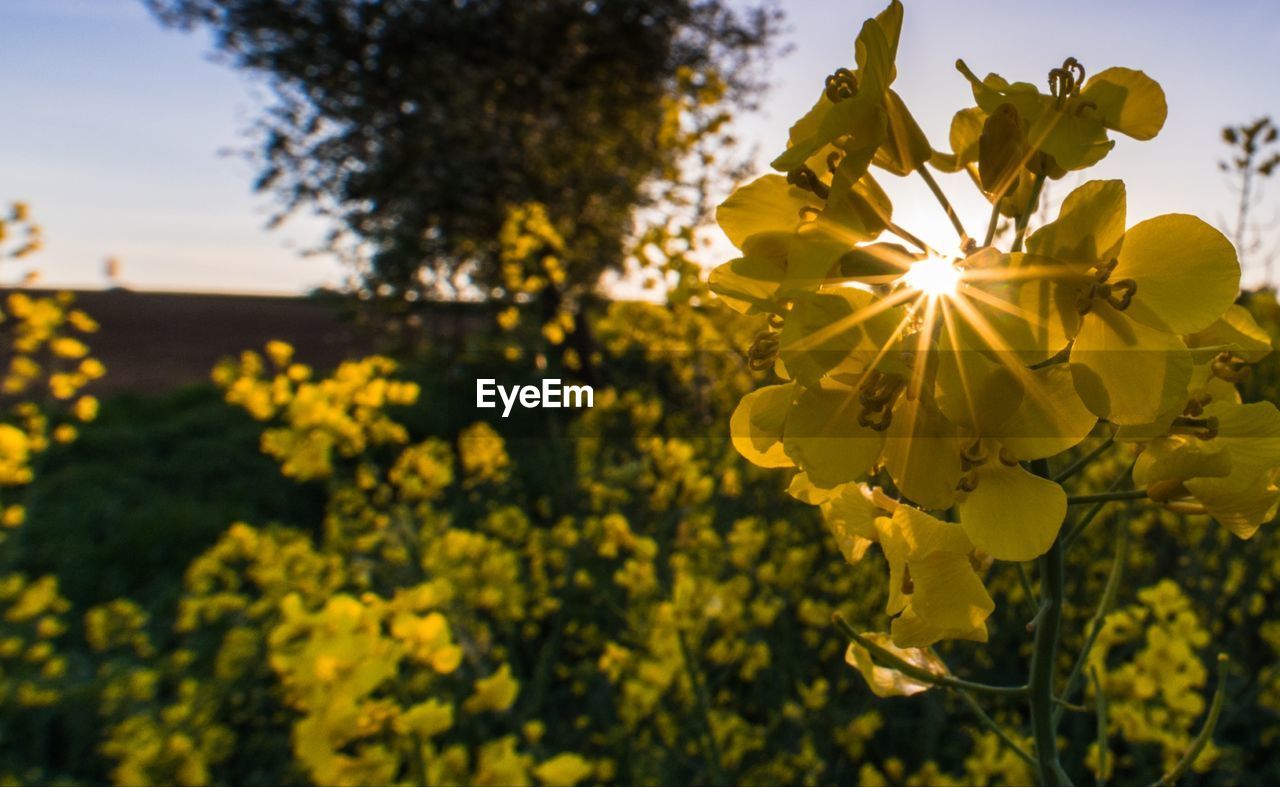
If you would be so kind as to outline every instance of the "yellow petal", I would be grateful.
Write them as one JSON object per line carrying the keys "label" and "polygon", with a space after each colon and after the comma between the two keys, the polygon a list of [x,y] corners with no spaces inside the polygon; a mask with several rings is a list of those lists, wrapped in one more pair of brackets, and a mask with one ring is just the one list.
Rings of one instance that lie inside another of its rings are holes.
{"label": "yellow petal", "polygon": [[1125,315],[1150,327],[1176,334],[1195,333],[1208,327],[1228,309],[1238,292],[1240,271],[1234,247],[1222,233],[1198,218],[1183,214],[1167,214],[1142,222],[1127,231],[1111,281],[1133,279],[1138,288]]}
{"label": "yellow petal", "polygon": [[967,556],[950,553],[936,553],[926,558],[909,562],[913,587],[911,607],[919,618],[929,625],[945,631],[969,631],[983,625],[994,609],[994,603]]}
{"label": "yellow petal", "polygon": [[887,556],[891,553],[909,561],[921,560],[939,552],[967,556],[972,550],[972,546],[964,530],[954,523],[945,522],[911,506],[899,505],[895,510],[890,520],[891,529],[887,538],[882,532],[879,537]]}
{"label": "yellow petal", "polygon": [[1085,404],[1097,415],[1123,425],[1149,424],[1181,411],[1186,402],[1192,371],[1192,358],[1180,338],[1131,320],[1100,301],[1086,316],[1071,352],[1071,369],[1076,388]]}
{"label": "yellow petal", "polygon": [[959,502],[960,521],[965,532],[976,547],[999,560],[1024,561],[1035,559],[1046,552],[1056,537],[1065,517],[1067,504],[1066,495],[1061,486],[1049,480],[1035,476],[1019,466],[1007,466],[994,458],[976,469],[977,487]]}
{"label": "yellow petal", "polygon": [[860,484],[846,484],[839,488],[837,493],[824,502],[821,508],[825,524],[834,538],[841,553],[850,564],[860,561],[877,536],[875,521],[878,510],[868,498],[865,487]]}
{"label": "yellow petal", "polygon": [[982,436],[990,436],[1000,433],[1000,428],[1014,413],[1020,404],[1024,390],[1015,372],[1004,365],[989,358],[978,349],[959,343],[962,338],[946,331],[938,352],[937,403],[940,410],[949,420]]}
{"label": "yellow petal", "polygon": [[1275,518],[1280,500],[1280,468],[1263,474],[1246,483],[1238,483],[1230,477],[1223,479],[1191,479],[1184,484],[1195,498],[1201,502],[1212,517],[1239,538],[1246,539],[1251,538],[1261,524]]}
{"label": "yellow petal", "polygon": [[1136,460],[1133,471],[1134,482],[1139,486],[1145,486],[1162,481],[1182,481],[1197,477],[1224,477],[1230,474],[1232,463],[1231,456],[1224,441],[1218,440],[1203,440],[1198,437],[1176,434],[1158,438],[1150,442]]}
{"label": "yellow petal", "polygon": [[775,254],[750,254],[718,266],[710,273],[707,286],[729,307],[741,313],[748,314],[780,312],[781,308],[774,297],[787,272],[786,247],[784,243],[765,247]]}
{"label": "yellow petal", "polygon": [[1043,255],[1067,262],[1094,263],[1111,259],[1118,252],[1125,233],[1126,193],[1123,180],[1092,180],[1078,187],[1065,198],[1056,220],[1040,228],[1027,239],[1027,250],[1034,254]]}
{"label": "yellow petal", "polygon": [[1187,337],[1188,347],[1208,347],[1229,349],[1250,363],[1257,363],[1272,352],[1272,340],[1269,334],[1257,324],[1252,315],[1246,308],[1233,303],[1221,317],[1204,330]]}
{"label": "yellow petal", "polygon": [[811,482],[816,486],[828,488],[859,479],[865,474],[878,457],[883,440],[883,434],[857,424],[861,406],[853,391],[835,389],[808,389],[799,395],[787,418],[783,434],[783,446],[787,456],[806,472]]}
{"label": "yellow petal", "polygon": [[1167,114],[1165,95],[1159,84],[1141,71],[1113,66],[1090,77],[1080,95],[1080,101],[1093,103],[1092,112],[1108,127],[1139,140],[1148,140],[1156,136],[1164,124]]}
{"label": "yellow petal", "polygon": [[860,373],[878,354],[878,350],[889,338],[901,316],[894,309],[874,310],[878,298],[863,290],[843,287],[798,298],[788,314],[780,337],[778,354],[793,377],[808,386],[816,386],[821,377],[853,356],[864,362],[841,366],[845,373]]}
{"label": "yellow petal", "polygon": [[721,228],[736,247],[745,250],[745,242],[753,235],[771,232],[793,233],[801,224],[800,211],[806,208],[820,209],[821,201],[813,194],[790,185],[783,175],[768,174],[735,190],[717,210],[716,217]]}
{"label": "yellow petal", "polygon": [[956,639],[985,642],[989,639],[985,622],[971,628],[963,629],[943,629],[933,625],[918,615],[913,606],[908,605],[902,614],[892,620],[890,631],[891,641],[896,645],[903,648],[924,648],[943,640]]}
{"label": "yellow petal", "polygon": [[[892,668],[878,665],[867,650],[856,642],[849,644],[846,654],[846,662],[859,671],[874,694],[882,698],[896,696],[911,696],[928,690],[932,685],[911,678]],[[947,674],[946,666],[932,651],[916,648],[900,648],[894,645],[887,635],[880,633],[864,633],[864,637],[906,662],[930,673],[941,676]]]}
{"label": "yellow petal", "polygon": [[1017,410],[993,435],[1013,458],[1026,461],[1054,456],[1079,444],[1090,434],[1097,423],[1097,417],[1085,404],[1076,391],[1072,373],[1066,365],[1056,364],[1025,373],[1022,382],[1026,389]]}
{"label": "yellow petal", "polygon": [[793,383],[761,388],[744,396],[730,418],[730,431],[733,444],[742,456],[757,466],[772,468],[793,466],[781,442],[785,423],[798,387]]}
{"label": "yellow petal", "polygon": [[903,396],[895,406],[884,444],[883,462],[901,493],[918,505],[933,509],[948,509],[955,500],[955,488],[962,475],[959,438],[956,426],[948,420],[932,405],[924,403],[923,399],[912,400]]}
{"label": "yellow petal", "polygon": [[845,487],[837,487],[833,489],[820,488],[813,485],[805,472],[801,471],[793,475],[786,492],[793,498],[810,505],[821,505],[839,493]]}
{"label": "yellow petal", "polygon": [[1231,475],[1239,479],[1252,478],[1280,465],[1280,412],[1272,402],[1263,402],[1241,405],[1228,402],[1213,402],[1204,409],[1204,416],[1218,419],[1218,435],[1208,442],[1221,444],[1231,454]]}

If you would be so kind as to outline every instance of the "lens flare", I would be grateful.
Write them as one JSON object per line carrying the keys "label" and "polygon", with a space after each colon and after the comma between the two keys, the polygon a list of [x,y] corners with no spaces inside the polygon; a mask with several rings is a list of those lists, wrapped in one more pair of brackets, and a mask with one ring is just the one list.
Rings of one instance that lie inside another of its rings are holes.
{"label": "lens flare", "polygon": [[961,271],[949,260],[941,257],[931,256],[912,264],[908,271],[902,276],[901,281],[911,288],[931,297],[939,297],[954,296],[961,279]]}

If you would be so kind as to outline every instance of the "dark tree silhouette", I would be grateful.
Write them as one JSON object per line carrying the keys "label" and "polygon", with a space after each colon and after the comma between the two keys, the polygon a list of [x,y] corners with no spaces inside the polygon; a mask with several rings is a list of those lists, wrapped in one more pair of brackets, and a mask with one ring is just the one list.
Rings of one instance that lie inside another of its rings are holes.
{"label": "dark tree silhouette", "polygon": [[355,250],[363,283],[396,295],[509,297],[502,280],[498,236],[510,205],[541,202],[564,242],[565,280],[545,296],[560,301],[593,287],[603,272],[622,267],[637,208],[670,198],[687,164],[704,173],[724,161],[707,152],[727,139],[727,113],[749,106],[763,86],[762,58],[770,52],[779,14],[765,7],[732,10],[720,0],[144,0],[163,23],[187,29],[209,27],[217,50],[234,65],[266,77],[276,99],[259,120],[261,173],[256,186],[282,197],[280,219],[303,207],[334,218],[333,249]]}

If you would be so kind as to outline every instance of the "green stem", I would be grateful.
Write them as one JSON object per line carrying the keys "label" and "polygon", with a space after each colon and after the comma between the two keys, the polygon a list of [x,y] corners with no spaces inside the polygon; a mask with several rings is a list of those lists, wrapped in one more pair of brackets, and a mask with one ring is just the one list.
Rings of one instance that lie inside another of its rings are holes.
{"label": "green stem", "polygon": [[1105,439],[1103,443],[1087,454],[1081,457],[1056,475],[1053,480],[1060,484],[1073,476],[1104,453],[1115,444],[1115,436],[1113,434]]}
{"label": "green stem", "polygon": [[1143,489],[1125,490],[1074,496],[1068,497],[1068,505],[1077,505],[1104,502],[1119,501],[1129,501],[1145,499],[1149,496],[1144,488]]}
{"label": "green stem", "polygon": [[[1103,627],[1104,621],[1114,602],[1127,560],[1130,533],[1127,524],[1120,528],[1112,564],[1104,590],[1090,623],[1090,630],[1085,642],[1063,686],[1060,696],[1063,700],[1069,700],[1076,684],[1080,678],[1087,663],[1089,655]],[[1055,721],[1062,716],[1062,708],[1055,710]]]}
{"label": "green stem", "polygon": [[677,638],[688,677],[692,686],[705,730],[706,744],[705,759],[709,760],[713,784],[720,785],[726,784],[721,764],[721,760],[711,721],[709,699],[692,660],[691,654],[683,630],[677,627]]}
{"label": "green stem", "polygon": [[1030,218],[1037,208],[1046,178],[1045,174],[1042,172],[1036,176],[1028,202],[1022,213],[1018,218],[1016,224],[1016,232],[1011,251],[1016,253],[1022,251],[1024,239]]}
{"label": "green stem", "polygon": [[998,195],[993,202],[991,214],[984,239],[983,246],[990,246],[994,240],[998,225],[1000,214],[1000,198]]}
{"label": "green stem", "polygon": [[1037,767],[1035,759],[1013,740],[1004,729],[987,714],[970,692],[957,688],[956,692],[985,726],[997,737],[1000,742],[1019,758],[1033,768]]}
{"label": "green stem", "polygon": [[966,690],[981,693],[1008,696],[1025,696],[1029,688],[1025,686],[1012,687],[989,685],[965,680],[949,675],[938,675],[921,668],[906,661],[860,634],[838,612],[831,618],[842,633],[864,648],[880,661],[909,677],[923,683],[956,690]]}
{"label": "green stem", "polygon": [[1188,750],[1172,770],[1163,775],[1152,787],[1166,787],[1174,784],[1189,771],[1210,741],[1220,715],[1224,697],[1228,659],[1225,653],[1218,654],[1217,685],[1209,712],[1204,724]]}
{"label": "green stem", "polygon": [[[1041,580],[1042,612],[1036,625],[1029,681],[1029,703],[1037,766],[1038,781],[1042,787],[1062,787],[1071,783],[1062,768],[1058,756],[1053,682],[1060,632],[1064,594],[1064,562],[1061,538],[1057,538],[1041,559]],[[1049,470],[1047,460],[1036,460],[1032,465],[1032,472],[1041,477],[1049,477]]]}
{"label": "green stem", "polygon": [[[1063,538],[1064,548],[1069,548],[1078,537],[1082,535],[1087,528],[1094,520],[1109,501],[1104,500],[1095,504]],[[1126,471],[1117,476],[1108,487],[1107,492],[1115,491],[1131,474],[1134,464],[1131,463]]]}
{"label": "green stem", "polygon": [[1035,601],[1036,595],[1026,568],[1024,563],[1020,562],[1016,562],[1017,572],[1020,584],[1025,596],[1026,603],[1030,606],[1032,615],[1038,614],[1038,610]]}
{"label": "green stem", "polygon": [[935,250],[913,233],[890,221],[885,224],[889,231],[912,244],[925,253],[940,256]]}
{"label": "green stem", "polygon": [[957,214],[934,177],[929,172],[924,164],[915,169],[924,180],[941,206],[942,206],[959,237],[962,249],[967,253],[972,243],[972,239],[965,230]]}
{"label": "green stem", "polygon": [[1108,753],[1108,719],[1106,698],[1095,667],[1090,669],[1090,677],[1094,686],[1096,715],[1098,755],[1098,773],[1096,781],[1098,787],[1105,787],[1107,781]]}

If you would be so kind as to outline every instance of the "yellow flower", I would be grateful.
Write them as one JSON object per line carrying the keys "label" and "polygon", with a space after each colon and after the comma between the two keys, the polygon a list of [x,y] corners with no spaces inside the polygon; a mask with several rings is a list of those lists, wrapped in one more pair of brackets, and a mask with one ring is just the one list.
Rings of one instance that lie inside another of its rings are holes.
{"label": "yellow flower", "polygon": [[534,769],[534,774],[542,784],[558,787],[571,787],[590,777],[593,771],[591,765],[578,755],[570,753],[563,753],[542,763]]}
{"label": "yellow flower", "polygon": [[504,664],[498,671],[489,677],[480,679],[475,682],[474,693],[464,703],[463,708],[472,714],[484,711],[502,712],[508,710],[515,701],[519,688],[519,682],[512,678],[509,666]]}

